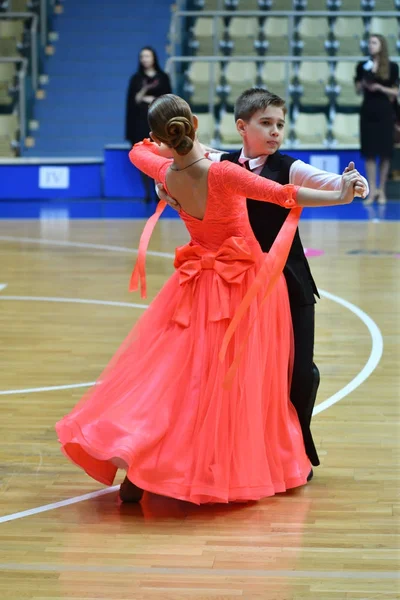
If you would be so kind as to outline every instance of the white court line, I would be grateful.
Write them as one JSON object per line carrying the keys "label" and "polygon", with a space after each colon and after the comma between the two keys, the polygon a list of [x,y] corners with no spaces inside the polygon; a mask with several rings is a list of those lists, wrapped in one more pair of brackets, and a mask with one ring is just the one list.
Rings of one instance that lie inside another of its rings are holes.
{"label": "white court line", "polygon": [[[363,368],[352,381],[351,381],[343,388],[326,400],[319,404],[314,408],[313,415],[316,415],[325,410],[339,401],[358,387],[369,377],[379,363],[383,352],[383,340],[381,332],[375,322],[363,311],[355,305],[337,296],[323,290],[319,290],[320,295],[325,297],[343,306],[352,312],[365,324],[369,331],[372,339],[372,346],[370,356]],[[73,298],[51,297],[15,296],[6,296],[0,295],[0,300],[29,301],[40,301],[66,303],[96,304],[101,305],[145,309],[149,305],[121,302],[107,301]],[[92,386],[96,382],[84,382],[82,383],[42,387],[11,390],[4,390],[0,391],[0,395],[23,394],[71,389],[88,387]]]}
{"label": "white court line", "polygon": [[326,400],[318,404],[313,411],[313,416],[319,414],[339,401],[349,394],[362,384],[371,374],[380,362],[383,352],[383,338],[379,328],[369,315],[368,315],[358,307],[338,296],[332,294],[323,290],[319,290],[321,295],[343,306],[355,314],[367,327],[371,336],[372,344],[370,355],[367,362],[361,371],[356,375],[354,379],[341,389]]}
{"label": "white court line", "polygon": [[[0,300],[29,301],[41,301],[48,302],[69,303],[88,304],[112,306],[134,308],[145,309],[149,306],[146,304],[142,304],[123,302],[107,301],[88,299],[54,297],[15,296],[8,296],[0,295]],[[89,387],[95,384],[97,382],[88,382],[84,383],[42,387],[0,391],[0,395],[10,395],[34,393],[39,392],[54,391]]]}
{"label": "white court line", "polygon": [[[318,414],[338,402],[344,397],[363,383],[375,369],[380,360],[383,350],[383,340],[381,332],[373,320],[357,306],[341,298],[319,289],[320,295],[340,304],[352,312],[361,319],[368,329],[372,339],[372,347],[370,356],[366,364],[359,374],[347,385],[315,408],[313,414]],[[115,489],[114,487],[100,490],[84,495],[29,510],[0,517],[0,523],[47,511],[67,505],[93,498],[109,493]],[[0,236],[0,240],[7,241],[21,241],[69,246],[85,247],[97,249],[103,249],[120,252],[134,252],[127,248],[70,242],[60,242],[52,240],[40,240],[33,238],[14,238],[10,236]],[[24,392],[31,393],[38,391],[47,391],[57,389],[69,389],[64,386],[50,386],[46,388],[35,388]],[[98,304],[134,307],[133,304],[102,301],[93,301]],[[0,299],[26,300],[32,297],[0,296]],[[80,299],[56,299],[52,301],[71,301],[79,303]],[[93,383],[72,384],[76,387],[87,387]],[[1,390],[0,395],[19,392],[16,390],[9,392]],[[172,254],[158,253],[157,256],[172,257]],[[49,298],[42,298],[42,301],[49,301]],[[91,303],[85,299],[84,303]],[[137,305],[137,307],[144,307],[144,305]]]}
{"label": "white court line", "polygon": [[37,393],[51,391],[55,391],[71,389],[83,388],[92,386],[97,382],[86,382],[74,384],[59,385],[53,386],[47,386],[34,388],[30,388],[11,390],[6,390],[0,391],[0,396],[5,395],[11,395],[24,394]]}
{"label": "white court line", "polygon": [[55,302],[58,303],[74,303],[81,304],[100,305],[122,307],[145,309],[149,306],[146,304],[141,304],[126,302],[111,301],[90,299],[55,297],[27,296],[8,296],[0,295],[0,300],[29,301]]}
{"label": "white court line", "polygon": [[[5,236],[0,236],[0,241],[11,242],[20,242],[31,243],[41,245],[49,245],[65,247],[71,247],[100,250],[132,254],[137,254],[137,249],[127,248],[129,247],[114,246],[81,242],[77,242],[57,240],[37,238]],[[171,253],[159,252],[149,250],[145,253],[151,256],[170,258],[174,258],[175,254]]]}
{"label": "white court line", "polygon": [[[371,336],[372,344],[370,356],[366,364],[357,376],[343,388],[326,400],[315,407],[313,414],[316,415],[332,406],[358,387],[367,379],[379,363],[383,350],[383,339],[379,328],[371,318],[357,306],[341,298],[323,290],[319,290],[320,295],[340,304],[355,314],[366,326]],[[120,486],[114,486],[83,495],[20,512],[0,517],[0,524],[59,508],[114,492]],[[22,390],[0,391],[0,395],[24,393],[31,393],[93,386],[95,382],[84,383],[59,386],[52,386]],[[0,300],[24,300],[70,302],[80,303],[80,299],[35,297],[0,296]],[[108,301],[93,301],[96,305],[98,303],[106,305],[134,307],[133,304]],[[145,309],[148,305],[135,305]],[[92,301],[83,300],[85,304]]]}
{"label": "white court line", "polygon": [[71,498],[61,501],[49,504],[4,516],[0,517],[0,523],[2,523],[41,513],[65,506],[71,505],[77,503],[93,498],[102,496],[118,490],[120,486],[116,485],[109,488],[105,488],[94,492]]}

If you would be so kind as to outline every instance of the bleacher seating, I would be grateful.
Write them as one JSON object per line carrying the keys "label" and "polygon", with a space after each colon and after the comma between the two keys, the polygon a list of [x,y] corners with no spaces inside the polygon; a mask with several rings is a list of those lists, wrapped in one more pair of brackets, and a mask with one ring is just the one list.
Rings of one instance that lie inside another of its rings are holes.
{"label": "bleacher seating", "polygon": [[[187,98],[198,112],[215,124],[207,130],[214,129],[217,141],[226,145],[239,143],[232,112],[235,99],[243,89],[257,85],[270,90],[289,100],[289,113],[292,123],[287,142],[294,145],[333,146],[340,144],[358,144],[358,114],[361,98],[354,90],[355,62],[368,54],[368,38],[371,33],[380,33],[387,38],[391,57],[400,57],[400,0],[325,0],[213,0],[190,0],[188,7],[193,10],[213,10],[218,17],[215,28],[217,36],[213,41],[213,19],[210,15],[193,19],[188,52],[194,56],[219,56],[222,60],[215,63],[213,111],[209,112],[207,104],[209,100],[206,66],[194,63],[187,71],[191,86],[186,86]],[[337,11],[367,11],[362,15],[353,14],[344,16]],[[257,15],[234,14],[238,11],[262,11]],[[291,17],[273,13],[274,11],[295,11]],[[294,56],[296,60],[279,62],[276,57]],[[381,11],[398,11],[397,16],[383,16]],[[311,11],[328,11],[327,16],[313,15]],[[230,11],[220,16],[220,10]],[[349,63],[346,57],[355,57]]]}
{"label": "bleacher seating", "polygon": [[[204,123],[205,135],[229,144],[238,142],[232,114],[234,100],[243,89],[257,85],[275,92],[287,99],[291,124],[287,142],[295,145],[308,144],[333,145],[354,139],[353,129],[361,99],[355,92],[353,84],[355,61],[347,62],[346,57],[359,57],[367,55],[367,44],[369,33],[381,33],[387,38],[391,55],[400,57],[400,0],[187,0],[186,9],[200,11],[197,16],[186,17],[182,22],[183,39],[182,44],[183,53],[193,57],[193,62],[178,65],[178,91],[188,99]],[[30,57],[30,24],[28,19],[2,19],[1,14],[7,11],[40,13],[40,0],[0,0],[0,57]],[[15,63],[0,63],[0,116],[12,116],[2,140],[2,147],[9,142],[8,152],[14,152],[17,147],[18,133],[18,122],[15,118],[18,95],[18,68]],[[196,57],[219,57],[214,63],[195,61]],[[344,16],[337,11],[367,11],[364,15],[353,14]],[[398,11],[397,17],[384,17],[380,11]],[[11,136],[8,126],[11,122],[17,128]],[[325,16],[313,15],[313,11],[328,11]],[[257,15],[252,14],[244,15],[240,11],[260,11]],[[294,11],[292,16],[283,16],[280,11]],[[201,11],[212,11],[216,16],[202,15]],[[294,60],[286,61],[278,57],[294,56]],[[226,11],[222,16],[218,11]],[[319,62],[313,60],[317,55]]]}
{"label": "bleacher seating", "polygon": [[5,157],[11,157],[15,155],[13,147],[15,143],[15,133],[18,129],[18,119],[16,113],[12,114],[4,115],[0,114],[0,156]]}
{"label": "bleacher seating", "polygon": [[[21,67],[20,59],[25,58],[28,66],[27,75],[25,79],[25,97],[26,119],[28,119],[32,111],[33,98],[32,89],[32,73],[31,46],[35,43],[31,32],[33,19],[28,15],[37,15],[39,26],[36,39],[38,60],[37,69],[39,70],[41,62],[41,54],[44,50],[40,46],[39,40],[40,28],[43,22],[41,18],[41,0],[0,0],[0,58],[16,59],[15,62],[0,62],[0,117],[1,121],[0,140],[0,156],[13,156],[22,152],[19,142],[20,135],[19,128],[19,120],[17,116],[19,109],[19,83],[18,72]],[[51,20],[50,6],[57,4],[52,0],[47,0],[48,16],[47,14],[48,24]]]}

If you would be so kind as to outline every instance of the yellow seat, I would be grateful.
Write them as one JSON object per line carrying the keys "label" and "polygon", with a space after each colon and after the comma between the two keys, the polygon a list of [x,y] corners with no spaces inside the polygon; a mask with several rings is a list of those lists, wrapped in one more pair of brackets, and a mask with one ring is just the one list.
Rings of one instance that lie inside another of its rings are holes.
{"label": "yellow seat", "polygon": [[335,23],[334,30],[335,38],[338,44],[337,53],[338,55],[347,56],[357,56],[361,54],[361,43],[364,33],[364,25],[361,17],[338,17]]}
{"label": "yellow seat", "polygon": [[[191,65],[188,74],[189,81],[192,87],[191,100],[192,104],[208,104],[210,99],[210,81],[213,80],[215,91],[217,87],[220,79],[221,71],[220,63],[207,63],[194,61]],[[216,100],[216,96],[214,93],[214,101]]]}
{"label": "yellow seat", "polygon": [[225,75],[226,75],[226,82],[229,87],[228,101],[233,104],[238,96],[246,89],[255,86],[257,75],[257,68],[255,62],[237,62],[233,61],[228,64]]}
{"label": "yellow seat", "polygon": [[220,123],[220,134],[221,140],[223,144],[231,144],[238,145],[242,143],[242,139],[237,130],[235,121],[234,114],[229,112],[224,112],[221,118]]}
{"label": "yellow seat", "polygon": [[291,49],[289,35],[289,20],[285,17],[267,17],[263,26],[263,32],[268,43],[268,55],[284,55],[291,54]]}
{"label": "yellow seat", "polygon": [[328,83],[330,73],[328,64],[325,62],[302,62],[300,66],[298,74],[300,82],[303,88],[301,99],[302,104],[321,105],[327,105],[326,87]]}
{"label": "yellow seat", "polygon": [[16,139],[18,132],[18,118],[16,114],[4,115],[0,115],[0,156],[5,157],[11,157],[16,155],[13,149],[12,144]]}
{"label": "yellow seat", "polygon": [[358,147],[360,142],[359,125],[359,114],[350,114],[336,113],[332,126],[334,138],[339,145],[350,146],[354,146]]}
{"label": "yellow seat", "polygon": [[325,43],[328,38],[329,32],[329,26],[327,18],[323,17],[305,17],[301,19],[298,28],[298,33],[299,33],[302,45],[302,55],[321,55],[325,54]]}
{"label": "yellow seat", "polygon": [[199,123],[199,137],[200,141],[206,145],[212,143],[215,136],[215,121],[214,116],[210,113],[196,113]]}
{"label": "yellow seat", "polygon": [[323,113],[299,113],[295,122],[295,133],[297,142],[302,145],[311,147],[323,145],[326,139],[328,129],[326,115]]}
{"label": "yellow seat", "polygon": [[233,43],[233,53],[237,55],[250,55],[256,53],[255,42],[258,37],[259,29],[258,19],[254,17],[233,17],[230,21],[228,30],[230,39]]}
{"label": "yellow seat", "polygon": [[[194,38],[192,44],[196,51],[196,54],[204,56],[213,56],[217,50],[219,53],[219,42],[222,38],[223,26],[222,18],[218,18],[215,25],[213,25],[213,19],[209,17],[198,17],[192,30],[193,36]],[[216,36],[216,43],[214,39],[214,32]]]}
{"label": "yellow seat", "polygon": [[291,80],[292,66],[284,62],[270,62],[266,61],[261,71],[261,78],[263,86],[271,92],[285,99],[286,98],[288,83]]}
{"label": "yellow seat", "polygon": [[337,99],[337,104],[345,106],[357,106],[361,104],[362,99],[362,95],[358,95],[355,90],[354,80],[355,70],[354,64],[349,62],[338,62],[335,71],[335,81],[341,87]]}

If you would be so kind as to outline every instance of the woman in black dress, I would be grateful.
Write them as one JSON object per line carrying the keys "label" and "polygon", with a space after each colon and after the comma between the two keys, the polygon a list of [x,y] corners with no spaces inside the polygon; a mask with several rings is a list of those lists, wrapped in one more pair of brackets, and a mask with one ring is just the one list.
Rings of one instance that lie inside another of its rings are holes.
{"label": "woman in black dress", "polygon": [[[160,96],[171,92],[171,87],[168,75],[160,68],[156,52],[150,47],[143,47],[139,54],[139,62],[137,72],[130,78],[127,96],[126,114],[125,138],[133,145],[138,142],[149,136],[149,130],[147,116],[149,104],[156,98]],[[142,180],[145,192],[145,199],[148,203],[151,199],[151,189],[154,188],[150,178],[143,173],[141,173]]]}
{"label": "woman in black dress", "polygon": [[[358,64],[356,70],[355,84],[358,93],[364,93],[364,98],[360,113],[361,153],[366,160],[367,176],[370,188],[370,194],[365,204],[372,204],[376,198],[380,204],[386,203],[385,187],[389,171],[394,142],[394,125],[395,117],[394,106],[399,90],[399,66],[389,60],[387,42],[383,36],[373,33],[369,38],[368,46],[370,58]],[[376,184],[377,164],[380,158],[379,188]]]}

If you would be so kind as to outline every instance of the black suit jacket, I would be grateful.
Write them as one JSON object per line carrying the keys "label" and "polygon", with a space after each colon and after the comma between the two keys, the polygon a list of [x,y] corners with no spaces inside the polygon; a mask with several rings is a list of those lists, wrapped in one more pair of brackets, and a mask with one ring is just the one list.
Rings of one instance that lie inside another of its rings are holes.
{"label": "black suit jacket", "polygon": [[[284,275],[286,279],[291,304],[306,305],[315,303],[315,294],[319,297],[317,288],[312,276],[309,265],[304,253],[304,249],[297,228],[284,271]],[[286,218],[290,211],[280,206],[270,203],[247,199],[247,206],[250,223],[254,233],[263,251],[268,253]],[[281,184],[288,184],[290,167],[296,159],[286,155],[276,152],[267,159],[260,175],[266,178]],[[222,154],[221,160],[227,160],[239,164],[238,162],[241,152]]]}

